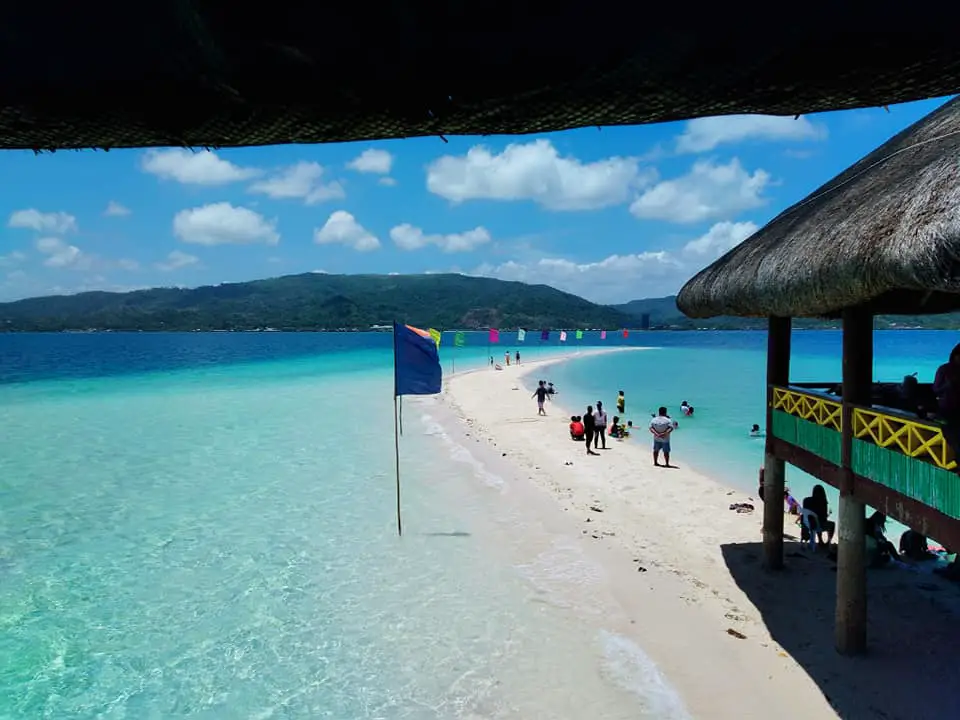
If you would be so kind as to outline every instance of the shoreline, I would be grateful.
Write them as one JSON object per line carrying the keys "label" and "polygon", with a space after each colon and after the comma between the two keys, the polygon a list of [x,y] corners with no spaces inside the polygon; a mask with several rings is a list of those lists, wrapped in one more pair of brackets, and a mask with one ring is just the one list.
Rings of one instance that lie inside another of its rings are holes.
{"label": "shoreline", "polygon": [[[696,451],[683,445],[682,419],[672,459],[681,468],[653,468],[645,426],[636,426],[633,437],[620,441],[607,438],[609,450],[587,458],[582,443],[570,442],[566,426],[576,401],[561,388],[559,399],[548,404],[548,416],[537,418],[529,377],[559,363],[602,353],[642,351],[644,347],[591,349],[575,355],[545,358],[495,372],[482,367],[447,377],[442,400],[458,418],[448,429],[452,436],[469,434],[500,451],[515,476],[566,514],[566,535],[577,540],[604,569],[606,586],[631,621],[626,632],[653,660],[677,690],[693,716],[717,718],[791,716],[819,718],[851,717],[844,707],[863,707],[865,688],[877,686],[878,670],[837,656],[832,645],[832,589],[836,576],[824,557],[791,561],[786,573],[775,575],[760,572],[762,503],[742,491],[724,485],[686,466],[684,454]],[[956,624],[956,605],[948,615],[920,617],[920,623],[905,623],[909,613],[898,605],[892,609],[871,607],[871,645],[876,647],[879,633],[886,632],[885,651],[892,643],[917,647],[905,638],[930,636],[946,616]],[[877,703],[892,709],[911,707],[917,690],[904,681],[919,670],[917,657],[899,657],[894,665],[889,658],[880,675],[892,675],[884,690],[891,700]],[[880,584],[898,587],[912,574],[879,571]],[[794,637],[801,637],[796,648],[775,612],[786,614]],[[739,514],[727,508],[740,501],[754,504],[754,512]],[[765,603],[763,593],[786,596],[775,611]],[[791,557],[802,554],[790,537],[784,551]],[[958,671],[947,669],[938,682],[951,683]],[[784,527],[788,537],[795,529],[789,515]],[[881,625],[893,621],[900,623],[895,633]],[[837,679],[836,687],[824,688],[830,676]],[[939,705],[955,707],[954,701],[946,697]]]}

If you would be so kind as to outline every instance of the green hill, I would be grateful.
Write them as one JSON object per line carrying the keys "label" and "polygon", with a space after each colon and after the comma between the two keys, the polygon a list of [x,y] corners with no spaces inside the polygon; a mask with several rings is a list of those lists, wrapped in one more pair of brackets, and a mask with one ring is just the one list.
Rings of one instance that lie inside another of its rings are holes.
{"label": "green hill", "polygon": [[41,297],[0,304],[0,329],[11,331],[48,331],[94,329],[125,330],[238,330],[270,327],[291,330],[328,329],[364,329],[396,320],[425,327],[448,328],[615,328],[629,326],[632,318],[614,308],[600,305],[550,287],[453,274],[411,275],[334,275],[312,273],[190,289],[158,288],[124,293],[90,292],[75,295]]}

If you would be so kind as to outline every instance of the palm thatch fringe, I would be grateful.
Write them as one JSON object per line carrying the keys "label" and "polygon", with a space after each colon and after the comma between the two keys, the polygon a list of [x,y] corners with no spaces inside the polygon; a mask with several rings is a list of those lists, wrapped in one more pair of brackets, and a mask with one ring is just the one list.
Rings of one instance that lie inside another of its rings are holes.
{"label": "palm thatch fringe", "polygon": [[770,223],[687,282],[678,296],[677,306],[690,317],[737,316],[833,316],[845,307],[866,306],[878,313],[913,314],[944,312],[960,308],[960,98],[956,98],[914,124],[801,201],[783,212]]}
{"label": "palm thatch fringe", "polygon": [[83,3],[54,0],[6,5],[0,49],[0,148],[42,149],[173,145],[194,147],[349,141],[418,136],[539,133],[567,128],[654,122],[739,113],[795,114],[902,102],[960,92],[960,45],[956,38],[960,9],[948,4],[932,13],[911,13],[906,28],[902,3],[872,3],[867,11],[848,4],[814,0],[785,22],[760,2],[739,3],[736,20],[721,4],[688,14],[673,5],[555,0],[545,13],[543,2],[424,0],[328,3],[276,0],[266,4],[197,0],[151,3],[146,15],[126,0]]}

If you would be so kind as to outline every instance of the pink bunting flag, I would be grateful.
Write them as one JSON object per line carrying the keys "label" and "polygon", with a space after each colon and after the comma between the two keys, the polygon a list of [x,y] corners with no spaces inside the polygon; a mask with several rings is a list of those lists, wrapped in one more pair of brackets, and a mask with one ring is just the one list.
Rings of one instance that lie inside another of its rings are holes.
{"label": "pink bunting flag", "polygon": [[499,343],[499,331],[496,329],[489,329],[489,343]]}
{"label": "pink bunting flag", "polygon": [[560,342],[565,342],[567,338],[567,334],[565,330],[560,332],[560,336],[559,338]]}
{"label": "pink bunting flag", "polygon": [[600,338],[601,340],[605,340],[607,335],[606,329],[600,332]]}

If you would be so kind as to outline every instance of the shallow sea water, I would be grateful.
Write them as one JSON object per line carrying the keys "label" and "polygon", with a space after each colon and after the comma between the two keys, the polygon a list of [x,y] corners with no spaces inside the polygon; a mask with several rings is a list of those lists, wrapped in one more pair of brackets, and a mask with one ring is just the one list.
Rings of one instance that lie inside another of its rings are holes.
{"label": "shallow sea water", "polygon": [[56,371],[42,348],[0,348],[0,355],[20,352],[50,373],[26,383],[22,367],[0,390],[4,451],[0,456],[0,718],[436,718],[684,718],[683,704],[640,648],[582,609],[598,574],[586,558],[526,522],[505,477],[469,447],[449,436],[438,421],[441,409],[427,400],[407,403],[401,450],[405,536],[396,538],[392,411],[390,358],[380,347],[292,352],[284,347],[242,363],[178,335],[177,356],[191,358],[165,370],[154,367],[135,373]]}

